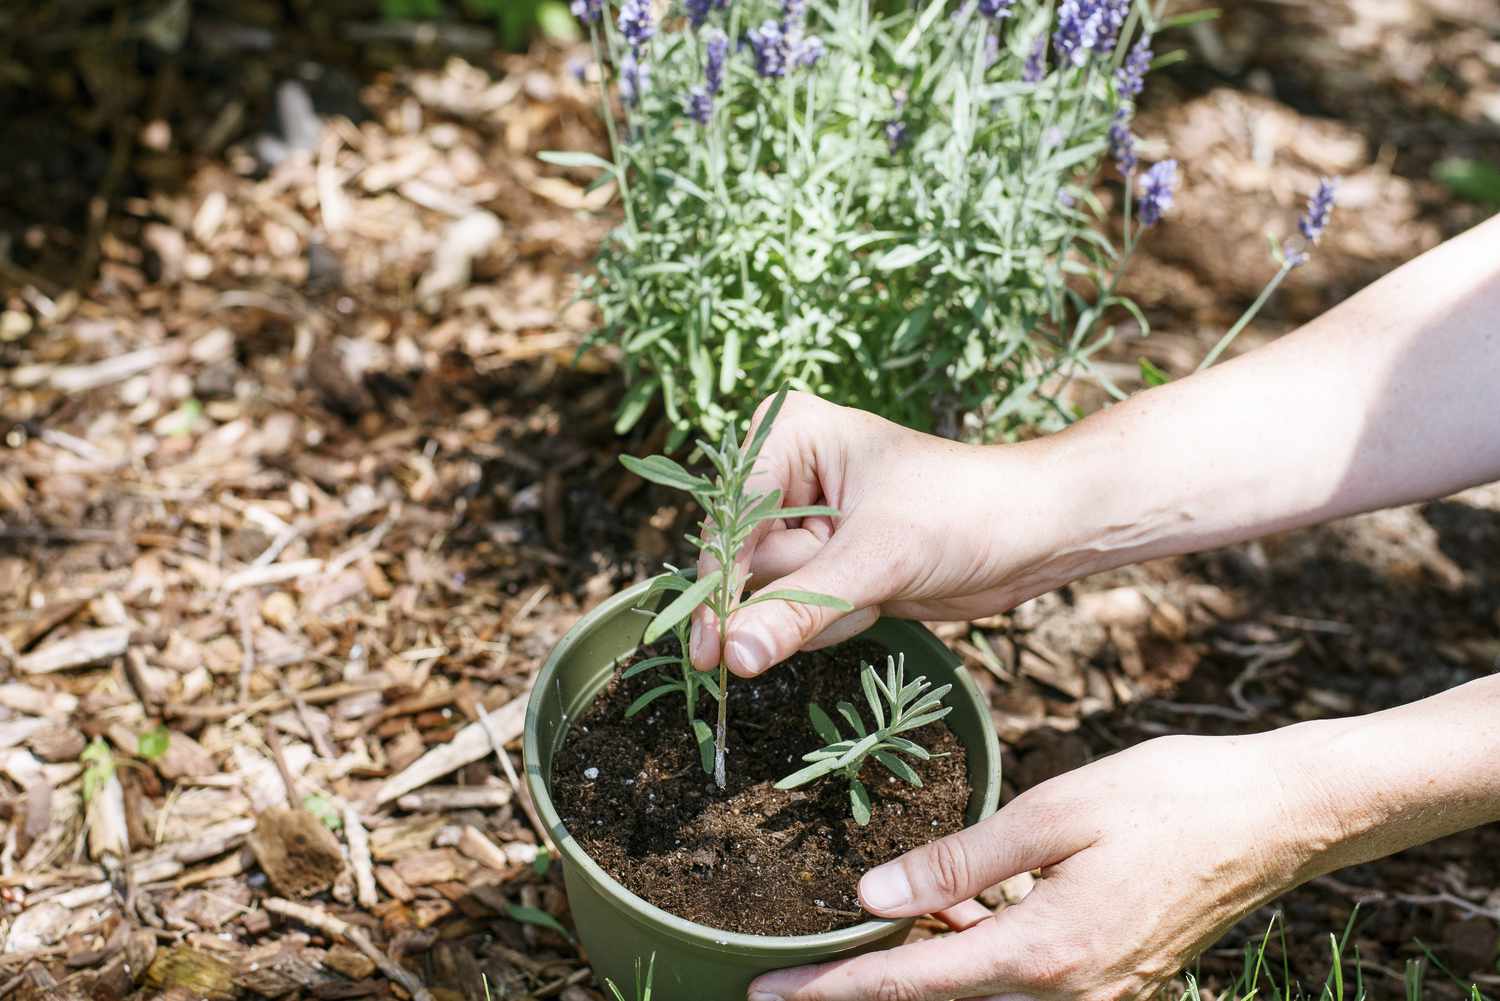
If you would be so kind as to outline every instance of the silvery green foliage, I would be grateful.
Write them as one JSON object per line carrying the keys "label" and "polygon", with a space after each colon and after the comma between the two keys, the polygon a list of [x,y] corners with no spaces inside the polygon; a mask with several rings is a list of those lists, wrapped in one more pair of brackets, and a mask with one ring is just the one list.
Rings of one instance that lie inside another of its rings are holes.
{"label": "silvery green foliage", "polygon": [[850,737],[844,737],[832,717],[814,702],[808,708],[812,725],[827,746],[804,755],[803,760],[811,763],[776,783],[775,788],[784,790],[802,786],[837,771],[848,780],[852,814],[860,826],[868,824],[872,811],[870,794],[858,776],[867,759],[873,758],[898,778],[916,787],[922,786],[920,775],[899,755],[905,755],[924,761],[933,757],[928,750],[900,735],[942,719],[952,711],[940,702],[951,689],[951,684],[932,689],[924,676],[909,682],[905,681],[904,654],[889,657],[884,680],[872,665],[862,665],[861,684],[875,727],[867,728],[857,709],[848,701],[840,701],[835,709],[852,730]]}
{"label": "silvery green foliage", "polygon": [[[717,724],[712,735],[712,773],[719,788],[725,787],[728,672],[721,658],[716,686],[708,687],[687,660],[689,618],[698,607],[707,606],[714,614],[723,651],[730,618],[741,608],[769,601],[785,601],[851,611],[852,605],[836,597],[792,589],[764,590],[742,601],[749,575],[738,555],[757,525],[772,520],[838,516],[838,510],[825,506],[781,507],[781,490],[751,494],[746,486],[786,397],[788,388],[782,387],[771,401],[748,443],[742,448],[732,424],[717,445],[699,439],[697,446],[718,474],[713,479],[693,474],[663,454],[647,457],[621,456],[622,465],[644,479],[689,493],[705,513],[702,536],[688,536],[688,541],[712,558],[716,568],[694,578],[670,567],[648,591],[676,591],[678,596],[654,614],[642,640],[648,644],[675,630],[682,648],[683,695],[695,701],[697,687],[706,687],[718,704]],[[693,727],[706,772],[710,764],[704,725],[694,720]],[[674,680],[641,697],[659,697],[679,688]]]}
{"label": "silvery green foliage", "polygon": [[[1116,73],[1134,40],[1157,26],[1144,2],[1100,2],[1099,26],[1067,33],[1043,0],[981,5],[965,0],[916,2],[735,0],[673,8],[647,31],[634,1],[620,18],[611,10],[590,26],[607,78],[628,69],[631,101],[612,129],[613,162],[581,154],[547,154],[549,162],[597,169],[618,184],[624,219],[606,242],[584,290],[603,315],[593,341],[619,348],[630,385],[617,425],[628,430],[659,397],[674,428],[673,449],[699,428],[714,440],[783,383],[878,412],[912,426],[984,437],[1059,426],[1072,418],[1057,397],[1112,335],[1106,320],[1140,312],[1113,291],[1122,254],[1100,228],[1091,185],[1121,96]],[[730,40],[721,76],[707,46]],[[1048,52],[1053,33],[1068,46],[1064,59]]]}

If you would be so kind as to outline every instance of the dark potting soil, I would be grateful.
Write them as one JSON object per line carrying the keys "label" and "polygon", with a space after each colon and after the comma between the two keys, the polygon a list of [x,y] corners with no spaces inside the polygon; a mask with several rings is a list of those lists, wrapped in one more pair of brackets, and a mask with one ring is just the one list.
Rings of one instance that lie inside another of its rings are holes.
{"label": "dark potting soil", "polygon": [[[777,791],[773,783],[803,766],[802,755],[823,745],[807,718],[807,703],[814,700],[848,730],[834,708],[841,699],[856,705],[867,725],[873,723],[858,681],[861,659],[884,670],[886,651],[865,641],[797,655],[756,680],[730,679],[727,789],[720,791],[703,771],[680,694],[666,695],[629,721],[624,710],[637,696],[659,683],[654,672],[612,682],[569,731],[553,765],[552,794],[564,824],[593,859],[632,892],[671,913],[717,929],[763,935],[805,935],[837,930],[865,920],[855,889],[864,871],[962,827],[969,794],[965,748],[942,721],[905,735],[938,755],[928,762],[908,760],[925,783],[917,789],[897,779],[876,761],[867,760],[860,777],[872,793],[873,815],[863,828],[852,819],[847,781],[835,774],[797,790]],[[717,704],[704,694],[697,715],[711,725]],[[676,651],[675,639],[638,652],[637,658]]]}

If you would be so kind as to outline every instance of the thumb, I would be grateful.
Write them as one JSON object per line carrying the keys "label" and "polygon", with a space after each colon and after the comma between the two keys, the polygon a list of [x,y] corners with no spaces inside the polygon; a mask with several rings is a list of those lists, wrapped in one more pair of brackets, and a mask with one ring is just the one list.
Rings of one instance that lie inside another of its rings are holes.
{"label": "thumb", "polygon": [[[840,558],[841,547],[830,544],[799,569],[764,586],[731,614],[726,635],[724,657],[730,670],[741,677],[755,677],[804,647],[830,627],[847,617],[868,625],[878,615],[877,601],[860,579],[861,575],[847,571],[848,561]],[[777,593],[796,592],[839,599],[853,607],[836,608],[814,603],[776,598]]]}
{"label": "thumb", "polygon": [[1054,865],[1087,847],[1092,838],[1069,822],[1069,816],[1035,808],[1024,794],[983,822],[933,842],[866,873],[859,885],[860,903],[871,913],[886,917],[916,916],[949,908],[1018,873]]}

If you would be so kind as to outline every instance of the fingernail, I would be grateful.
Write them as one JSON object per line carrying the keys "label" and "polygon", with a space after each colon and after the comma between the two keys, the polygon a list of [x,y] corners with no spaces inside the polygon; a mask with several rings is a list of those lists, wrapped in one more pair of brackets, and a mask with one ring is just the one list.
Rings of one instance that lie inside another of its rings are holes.
{"label": "fingernail", "polygon": [[889,865],[870,870],[861,880],[859,886],[859,896],[869,910],[878,913],[887,913],[904,907],[912,902],[912,889],[904,872],[899,866]]}
{"label": "fingernail", "polygon": [[736,668],[739,673],[757,675],[765,671],[770,665],[770,655],[766,643],[757,635],[752,633],[748,635],[739,634],[728,640],[725,655],[730,664]]}
{"label": "fingernail", "polygon": [[753,990],[748,995],[747,1001],[783,1001],[780,995],[757,990]]}
{"label": "fingernail", "polygon": [[690,639],[690,658],[696,664],[701,664],[706,656],[706,642],[707,638],[703,626],[699,623],[694,623],[691,630]]}

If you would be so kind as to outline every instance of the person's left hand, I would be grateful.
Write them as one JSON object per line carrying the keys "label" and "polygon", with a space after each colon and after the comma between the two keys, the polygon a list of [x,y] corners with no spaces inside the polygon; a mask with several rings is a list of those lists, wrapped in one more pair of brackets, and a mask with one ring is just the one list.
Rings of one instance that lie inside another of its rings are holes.
{"label": "person's left hand", "polygon": [[[886,918],[935,913],[959,932],[844,961],[766,974],[750,985],[749,1001],[945,1001],[956,998],[1032,998],[1061,1001],[1110,1001],[1148,997],[1248,911],[1313,875],[1341,831],[1322,781],[1306,766],[1293,728],[1250,737],[1168,737],[1151,741],[1043,783],[1021,795],[988,820],[868,872],[859,885],[865,909]],[[1043,877],[1023,902],[993,914],[971,897],[1008,877],[1039,868]]]}

